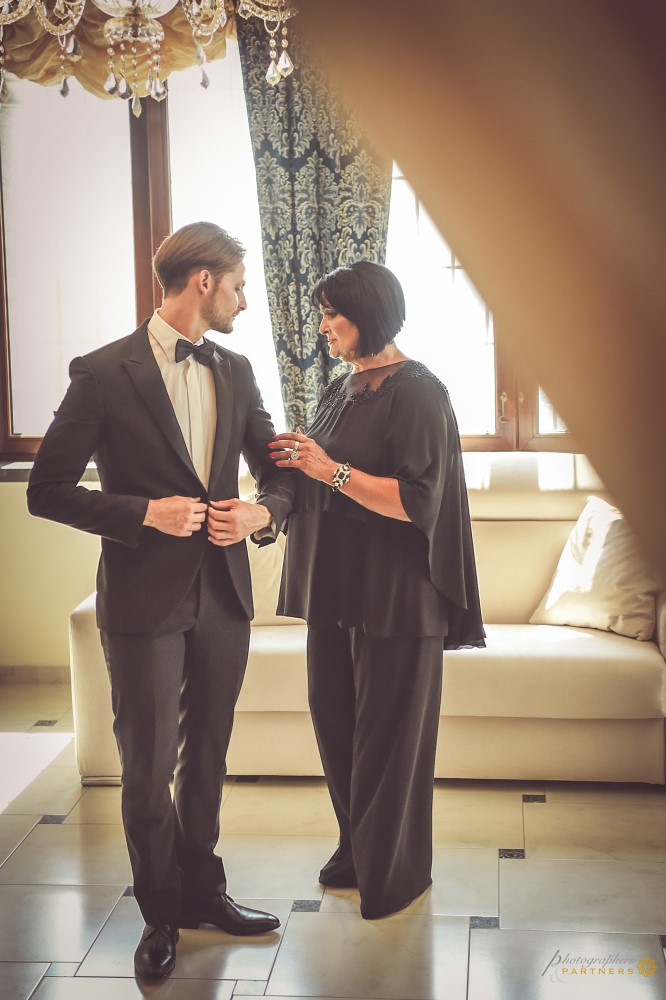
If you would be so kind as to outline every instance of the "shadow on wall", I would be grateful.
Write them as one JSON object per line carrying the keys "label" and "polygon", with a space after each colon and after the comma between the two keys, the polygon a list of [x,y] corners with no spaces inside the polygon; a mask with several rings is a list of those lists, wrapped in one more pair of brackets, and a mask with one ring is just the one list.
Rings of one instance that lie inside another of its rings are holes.
{"label": "shadow on wall", "polygon": [[666,258],[666,209],[662,174],[666,153],[666,63],[663,58],[666,8],[660,0],[640,0],[630,6],[617,0],[590,0],[582,5],[536,5],[527,0],[478,0],[473,5],[448,2],[421,5],[418,16],[407,17],[399,0],[364,3],[342,0],[335,4],[304,4],[297,20],[329,71],[354,102],[375,137],[398,163],[488,304],[517,358],[543,387],[636,530],[655,566],[666,576],[666,463],[654,459],[663,453],[663,429],[666,425],[666,339],[663,334],[663,262]]}

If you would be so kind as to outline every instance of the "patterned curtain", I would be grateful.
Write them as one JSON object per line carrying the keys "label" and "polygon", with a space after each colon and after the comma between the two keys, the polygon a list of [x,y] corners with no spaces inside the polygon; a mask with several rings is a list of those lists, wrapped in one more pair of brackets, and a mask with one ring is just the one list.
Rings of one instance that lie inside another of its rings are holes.
{"label": "patterned curtain", "polygon": [[259,21],[237,17],[236,22],[256,171],[266,284],[287,424],[292,429],[309,424],[320,397],[338,363],[331,361],[318,330],[320,317],[309,296],[317,280],[330,269],[363,258],[383,263],[385,258],[391,183],[391,163],[372,148],[353,114],[337,99],[329,82],[307,56],[307,50],[290,21],[289,52],[295,66],[294,72],[272,89],[264,78],[270,61],[266,30]]}

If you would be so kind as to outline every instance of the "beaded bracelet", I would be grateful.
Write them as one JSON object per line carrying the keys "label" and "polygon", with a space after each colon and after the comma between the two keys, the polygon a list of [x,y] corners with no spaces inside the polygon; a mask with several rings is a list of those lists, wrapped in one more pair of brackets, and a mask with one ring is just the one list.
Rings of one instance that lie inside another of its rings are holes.
{"label": "beaded bracelet", "polygon": [[337,468],[333,476],[331,487],[334,492],[339,490],[349,482],[351,471],[350,464],[347,462]]}

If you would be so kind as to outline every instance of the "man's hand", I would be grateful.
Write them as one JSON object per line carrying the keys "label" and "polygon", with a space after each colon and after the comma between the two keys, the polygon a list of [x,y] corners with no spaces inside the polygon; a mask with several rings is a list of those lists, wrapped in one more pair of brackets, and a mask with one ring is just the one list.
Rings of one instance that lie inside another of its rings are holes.
{"label": "man's hand", "polygon": [[196,498],[174,496],[149,501],[143,524],[166,534],[181,537],[187,537],[200,530],[206,517],[207,505]]}
{"label": "man's hand", "polygon": [[224,547],[239,542],[254,532],[269,525],[272,520],[271,512],[263,505],[243,501],[237,498],[233,498],[228,500],[212,501],[208,509],[208,529],[209,541],[216,545]]}

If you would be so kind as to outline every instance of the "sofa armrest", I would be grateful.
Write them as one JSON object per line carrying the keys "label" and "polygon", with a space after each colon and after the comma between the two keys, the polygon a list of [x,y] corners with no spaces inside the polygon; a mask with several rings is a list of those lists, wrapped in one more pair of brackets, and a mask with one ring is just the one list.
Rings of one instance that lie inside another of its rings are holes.
{"label": "sofa armrest", "polygon": [[76,753],[78,767],[83,783],[101,784],[118,782],[121,771],[117,747],[113,731],[113,718],[110,683],[95,614],[96,594],[92,593],[70,614],[70,658]]}

